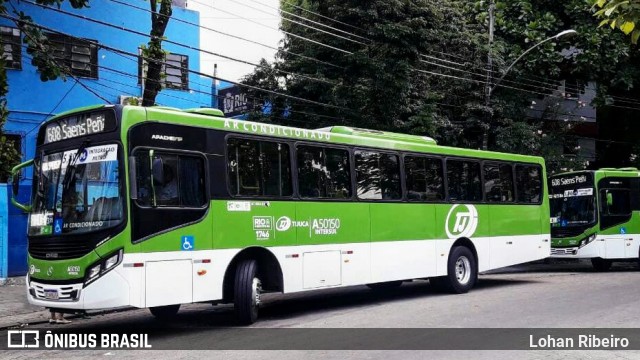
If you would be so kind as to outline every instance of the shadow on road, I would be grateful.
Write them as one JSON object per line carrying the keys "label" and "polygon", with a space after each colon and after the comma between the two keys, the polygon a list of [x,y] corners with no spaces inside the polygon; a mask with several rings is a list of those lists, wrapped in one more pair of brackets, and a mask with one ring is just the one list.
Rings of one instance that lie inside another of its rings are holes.
{"label": "shadow on road", "polygon": [[[305,293],[287,294],[266,294],[260,313],[261,321],[280,320],[288,320],[295,321],[297,317],[331,311],[339,311],[353,309],[359,309],[380,304],[421,298],[428,302],[430,298],[435,298],[443,296],[466,296],[444,294],[437,291],[425,280],[410,281],[395,289],[381,290],[375,291],[363,286],[335,289],[319,290]],[[136,316],[118,316],[111,319],[107,317],[98,321],[91,320],[74,323],[64,329],[76,328],[87,329],[97,332],[119,332],[125,330],[129,332],[143,332],[160,336],[178,333],[184,331],[189,332],[208,329],[212,330],[217,328],[221,329],[236,326],[232,305],[209,306],[203,304],[182,309],[175,318],[169,321],[156,320],[151,314],[138,311]],[[531,283],[536,281],[518,279],[501,279],[489,278],[485,279],[481,277],[478,283],[472,292],[479,292]]]}

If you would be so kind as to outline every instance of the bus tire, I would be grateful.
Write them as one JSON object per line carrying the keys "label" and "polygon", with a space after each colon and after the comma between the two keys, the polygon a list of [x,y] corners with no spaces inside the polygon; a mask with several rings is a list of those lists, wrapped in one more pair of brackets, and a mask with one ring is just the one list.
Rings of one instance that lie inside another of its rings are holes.
{"label": "bus tire", "polygon": [[367,284],[366,286],[375,291],[381,291],[393,289],[401,286],[403,282],[404,281],[400,280],[398,281],[394,281],[377,283]]}
{"label": "bus tire", "polygon": [[477,280],[477,265],[475,257],[472,251],[468,248],[464,246],[454,246],[451,251],[448,259],[447,270],[447,275],[430,279],[430,283],[438,290],[456,294],[466,293],[473,287]]}
{"label": "bus tire", "polygon": [[596,258],[592,258],[591,261],[592,265],[596,271],[602,272],[607,271],[611,268],[612,262],[613,261],[605,259],[598,257]]}
{"label": "bus tire", "polygon": [[180,307],[180,303],[176,305],[170,305],[154,307],[150,307],[149,309],[152,315],[156,318],[160,320],[167,320],[171,319],[175,317]]}
{"label": "bus tire", "polygon": [[248,259],[239,262],[236,268],[234,287],[234,306],[237,322],[243,325],[249,325],[253,323],[257,320],[260,302],[261,282],[257,275],[258,266],[256,260]]}

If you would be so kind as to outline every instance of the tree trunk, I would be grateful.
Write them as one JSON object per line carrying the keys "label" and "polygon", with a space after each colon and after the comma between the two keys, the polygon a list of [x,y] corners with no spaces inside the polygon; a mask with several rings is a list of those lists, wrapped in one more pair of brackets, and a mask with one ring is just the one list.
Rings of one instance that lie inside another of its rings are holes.
{"label": "tree trunk", "polygon": [[150,39],[148,48],[142,51],[143,60],[148,64],[148,68],[144,82],[144,91],[143,95],[142,106],[154,106],[157,94],[161,91],[163,82],[162,75],[163,64],[165,61],[165,54],[162,48],[162,42],[167,25],[172,14],[172,7],[171,0],[160,0],[160,6],[159,13],[158,13],[156,0],[150,0],[152,26],[150,32]]}

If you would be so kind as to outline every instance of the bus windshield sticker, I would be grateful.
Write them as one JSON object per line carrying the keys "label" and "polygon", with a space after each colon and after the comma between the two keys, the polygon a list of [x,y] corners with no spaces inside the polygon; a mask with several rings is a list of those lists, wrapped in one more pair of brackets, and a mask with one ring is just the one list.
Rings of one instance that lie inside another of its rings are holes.
{"label": "bus windshield sticker", "polygon": [[228,201],[227,204],[227,211],[232,212],[246,212],[251,211],[251,203],[247,201]]}

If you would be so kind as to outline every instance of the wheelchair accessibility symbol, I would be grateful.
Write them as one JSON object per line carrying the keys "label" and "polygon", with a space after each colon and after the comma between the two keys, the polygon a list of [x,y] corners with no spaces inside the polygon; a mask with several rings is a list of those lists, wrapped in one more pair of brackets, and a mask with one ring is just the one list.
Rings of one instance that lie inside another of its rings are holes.
{"label": "wheelchair accessibility symbol", "polygon": [[181,239],[181,247],[182,251],[192,251],[194,247],[194,244],[195,240],[193,236],[182,236]]}

